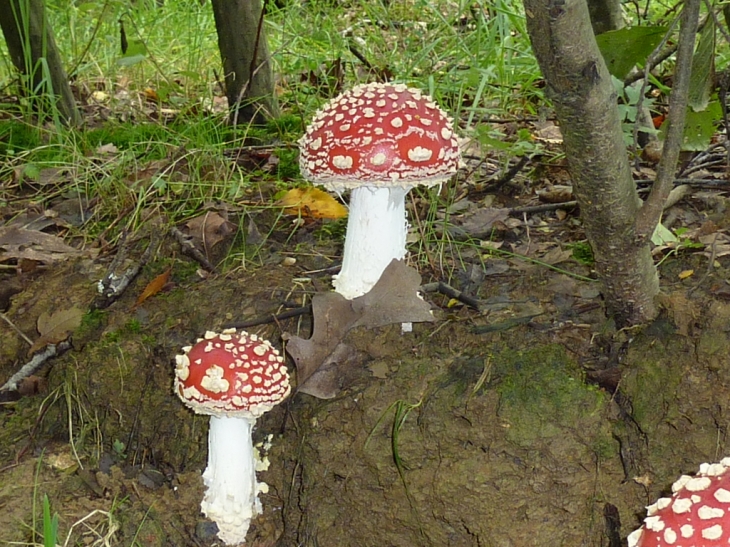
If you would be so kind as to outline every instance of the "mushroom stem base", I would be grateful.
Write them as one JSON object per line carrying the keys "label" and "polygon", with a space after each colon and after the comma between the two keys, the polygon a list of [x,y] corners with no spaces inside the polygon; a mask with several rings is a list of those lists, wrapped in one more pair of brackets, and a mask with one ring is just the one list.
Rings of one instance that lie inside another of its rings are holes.
{"label": "mushroom stem base", "polygon": [[410,188],[395,187],[385,188],[361,187],[352,190],[349,209],[349,213],[342,268],[333,283],[336,292],[348,299],[353,299],[369,292],[393,259],[404,259],[406,252],[406,243],[407,227],[405,205],[405,196]]}
{"label": "mushroom stem base", "polygon": [[232,545],[244,542],[252,518],[263,512],[258,496],[259,488],[256,479],[254,451],[252,441],[252,432],[254,420],[240,417],[210,417],[208,466],[202,476],[207,489],[201,505],[202,512],[217,524],[219,529],[218,535],[225,544]]}

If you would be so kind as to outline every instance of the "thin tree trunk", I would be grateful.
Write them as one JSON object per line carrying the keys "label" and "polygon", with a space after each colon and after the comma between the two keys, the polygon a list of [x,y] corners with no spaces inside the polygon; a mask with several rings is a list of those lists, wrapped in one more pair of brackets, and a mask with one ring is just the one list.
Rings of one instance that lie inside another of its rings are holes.
{"label": "thin tree trunk", "polygon": [[62,61],[46,16],[43,0],[0,0],[0,26],[4,34],[12,62],[18,71],[27,78],[27,95],[35,99],[42,99],[50,101],[50,107],[57,110],[63,120],[70,125],[79,125],[81,120]]}
{"label": "thin tree trunk", "polygon": [[270,118],[278,116],[278,107],[274,90],[274,82],[268,46],[264,30],[262,6],[260,0],[211,0],[218,37],[218,42],[225,73],[226,92],[231,110],[231,120],[234,124],[252,122],[260,123]]}
{"label": "thin tree trunk", "polygon": [[590,17],[593,30],[596,35],[609,31],[617,30],[623,27],[623,17],[621,4],[620,0],[587,0]]}
{"label": "thin tree trunk", "polygon": [[654,299],[659,289],[657,272],[647,244],[637,244],[635,224],[641,205],[633,182],[621,126],[613,84],[592,32],[586,0],[524,0],[528,30],[536,56],[547,84],[547,94],[554,104],[564,137],[564,145],[576,197],[579,204],[586,233],[594,252],[596,270],[602,285],[607,311],[619,327],[639,324],[653,319],[658,314]]}

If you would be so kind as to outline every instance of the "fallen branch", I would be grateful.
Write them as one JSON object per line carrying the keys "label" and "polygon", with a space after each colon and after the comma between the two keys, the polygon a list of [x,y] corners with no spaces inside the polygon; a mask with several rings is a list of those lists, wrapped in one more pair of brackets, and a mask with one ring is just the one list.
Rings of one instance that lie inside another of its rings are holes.
{"label": "fallen branch", "polygon": [[421,286],[421,291],[426,292],[438,292],[444,295],[457,300],[470,307],[478,311],[481,309],[482,303],[479,299],[469,296],[458,290],[443,282],[438,282],[426,284]]}
{"label": "fallen branch", "polygon": [[41,351],[33,355],[30,361],[21,367],[0,389],[0,402],[11,400],[10,394],[18,391],[18,384],[23,380],[34,374],[49,360],[61,355],[71,348],[70,341],[66,340],[55,344],[50,344]]}
{"label": "fallen branch", "polygon": [[158,245],[162,238],[163,232],[159,231],[152,231],[150,238],[150,243],[138,261],[119,275],[117,271],[126,258],[128,251],[128,247],[126,244],[126,232],[122,235],[119,246],[119,250],[109,267],[107,273],[102,280],[98,281],[98,289],[99,295],[95,298],[90,307],[91,311],[103,309],[107,308],[120,297],[132,281],[151,258],[154,250]]}
{"label": "fallen branch", "polygon": [[191,257],[197,262],[206,270],[212,273],[217,273],[215,266],[213,266],[201,251],[196,248],[190,236],[184,234],[181,230],[176,227],[171,227],[171,234],[180,245],[183,253]]}

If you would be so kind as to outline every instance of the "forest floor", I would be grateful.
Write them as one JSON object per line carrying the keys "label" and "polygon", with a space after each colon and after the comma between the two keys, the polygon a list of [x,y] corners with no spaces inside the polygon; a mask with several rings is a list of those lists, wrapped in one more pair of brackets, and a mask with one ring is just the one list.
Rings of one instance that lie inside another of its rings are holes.
{"label": "forest floor", "polygon": [[[259,475],[270,487],[249,535],[250,545],[365,546],[612,546],[640,523],[646,505],[668,490],[675,477],[728,454],[730,367],[728,348],[730,258],[725,255],[727,213],[722,193],[693,189],[668,214],[689,231],[683,245],[660,250],[663,312],[654,325],[617,333],[605,316],[597,285],[582,251],[580,225],[571,206],[530,214],[519,207],[537,204],[536,191],[564,181],[565,171],[555,162],[490,191],[461,178],[451,184],[462,195],[448,225],[472,232],[489,230],[489,246],[435,247],[425,260],[411,263],[427,285],[444,281],[474,298],[469,304],[433,290],[422,293],[434,312],[434,322],[414,324],[414,332],[403,334],[399,325],[349,331],[347,338],[354,354],[339,370],[333,399],[319,399],[298,391],[257,423],[255,441],[273,434],[269,469]],[[52,250],[40,239],[30,246],[37,252],[56,254],[3,274],[4,309],[0,340],[0,378],[7,379],[45,345],[70,342],[71,349],[48,361],[7,396],[0,409],[0,538],[3,544],[42,543],[42,496],[60,517],[59,545],[214,545],[215,529],[199,512],[206,455],[207,419],[189,412],[172,393],[173,356],[206,331],[244,322],[281,348],[282,334],[310,336],[312,318],[305,308],[315,294],[329,291],[340,242],[312,236],[329,221],[309,219],[291,235],[290,218],[268,212],[249,218],[249,230],[269,234],[254,263],[212,275],[185,254],[167,226],[151,219],[130,239],[109,250]],[[121,272],[148,257],[146,265],[120,298],[99,306],[98,285],[113,264]],[[241,242],[218,231],[217,245],[229,256]],[[271,315],[302,306],[293,318],[273,320]],[[34,217],[55,219],[48,209]],[[418,216],[419,197],[409,212]]]}

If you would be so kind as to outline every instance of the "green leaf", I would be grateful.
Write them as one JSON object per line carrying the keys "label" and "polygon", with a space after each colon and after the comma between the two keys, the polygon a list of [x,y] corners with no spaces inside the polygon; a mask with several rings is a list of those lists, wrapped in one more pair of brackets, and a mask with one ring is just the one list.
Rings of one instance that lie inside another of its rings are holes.
{"label": "green leaf", "polygon": [[129,40],[128,46],[126,52],[121,57],[117,59],[117,63],[121,66],[131,66],[137,64],[142,61],[147,57],[147,49],[145,43],[139,40]]}
{"label": "green leaf", "polygon": [[[696,112],[689,106],[687,110],[682,147],[682,151],[701,151],[707,149],[716,130],[715,124],[721,119],[722,113],[720,102],[715,100],[708,104],[707,108],[701,112]],[[662,125],[661,138],[665,139],[667,124]]]}
{"label": "green leaf", "polygon": [[688,103],[695,112],[703,111],[707,108],[713,88],[714,76],[715,34],[715,26],[713,18],[709,18],[701,32],[699,42],[693,57],[689,91],[688,98]]}
{"label": "green leaf", "polygon": [[121,66],[126,66],[124,67],[132,66],[140,62],[144,61],[146,57],[143,55],[136,55],[132,56],[125,56],[117,59],[117,64]]}
{"label": "green leaf", "polygon": [[672,243],[677,243],[679,240],[675,235],[660,222],[656,227],[653,234],[651,238],[652,243],[657,246],[662,245],[666,245]]}
{"label": "green leaf", "polygon": [[51,517],[50,508],[50,503],[47,495],[44,493],[43,502],[43,525],[44,547],[56,547],[57,542],[59,517],[57,513]]}
{"label": "green leaf", "polygon": [[596,37],[597,43],[611,74],[619,79],[623,80],[635,65],[644,63],[647,58],[660,42],[667,31],[667,26],[642,26],[640,27],[632,27],[603,33]]}

